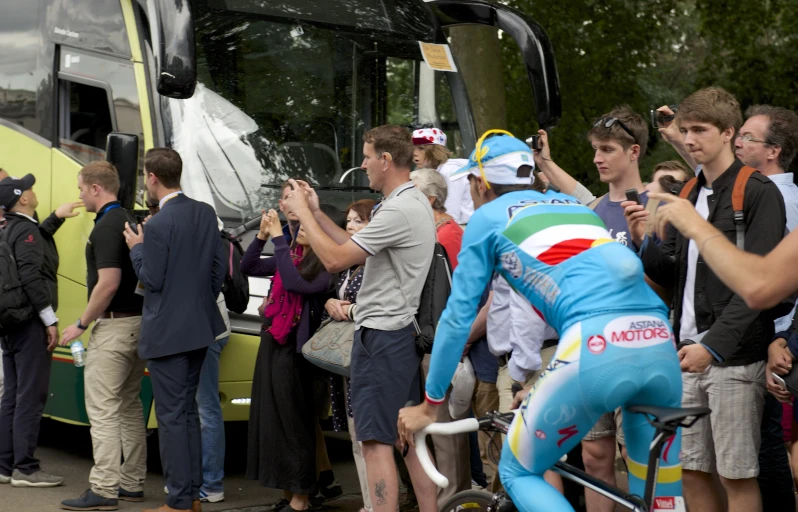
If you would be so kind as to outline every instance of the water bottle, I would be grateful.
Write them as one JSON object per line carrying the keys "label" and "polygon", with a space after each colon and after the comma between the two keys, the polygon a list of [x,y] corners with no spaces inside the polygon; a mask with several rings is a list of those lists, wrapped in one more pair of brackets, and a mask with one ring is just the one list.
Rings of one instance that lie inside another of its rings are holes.
{"label": "water bottle", "polygon": [[86,352],[84,347],[81,341],[77,340],[78,341],[73,342],[70,347],[75,367],[83,367],[85,364],[86,356]]}

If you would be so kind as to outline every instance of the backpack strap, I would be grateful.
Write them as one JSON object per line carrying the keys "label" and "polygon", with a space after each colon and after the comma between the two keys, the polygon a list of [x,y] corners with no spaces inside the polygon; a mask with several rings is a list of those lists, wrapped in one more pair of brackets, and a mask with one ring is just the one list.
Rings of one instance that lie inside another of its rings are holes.
{"label": "backpack strap", "polygon": [[754,172],[758,172],[753,168],[745,165],[739,172],[735,180],[732,195],[732,205],[734,213],[734,221],[736,232],[736,242],[737,246],[740,250],[744,250],[745,226],[744,199],[745,190],[748,180]]}
{"label": "backpack strap", "polygon": [[595,199],[588,204],[588,206],[591,210],[595,210],[595,209],[601,201],[607,194],[605,194]]}
{"label": "backpack strap", "polygon": [[683,199],[687,199],[689,195],[694,188],[697,183],[697,177],[693,177],[688,181],[684,184],[678,196]]}
{"label": "backpack strap", "polygon": [[233,261],[234,247],[232,243],[229,243],[230,248],[229,255],[229,263],[228,261],[229,267],[229,275],[230,279],[233,279]]}

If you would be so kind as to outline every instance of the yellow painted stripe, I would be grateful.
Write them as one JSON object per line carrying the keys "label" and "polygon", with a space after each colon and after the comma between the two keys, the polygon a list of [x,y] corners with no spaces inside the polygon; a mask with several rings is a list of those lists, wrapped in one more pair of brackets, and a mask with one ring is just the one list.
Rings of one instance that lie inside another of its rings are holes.
{"label": "yellow painted stripe", "polygon": [[48,418],[56,420],[60,422],[61,422],[73,425],[82,426],[90,426],[89,424],[77,421],[50,415],[44,414],[41,416]]}
{"label": "yellow painted stripe", "polygon": [[138,62],[143,62],[141,51],[141,47],[138,35],[136,22],[132,4],[132,0],[121,0],[121,5],[129,41],[133,61]]}
{"label": "yellow painted stripe", "polygon": [[134,69],[139,99],[141,116],[144,138],[144,147],[145,151],[152,148],[154,143],[153,141],[152,122],[147,84],[144,67],[143,63],[134,63]]}
{"label": "yellow painted stripe", "polygon": [[[670,466],[660,466],[658,473],[657,483],[661,483],[665,484],[670,483],[674,483],[680,481],[682,477],[682,468],[681,464]],[[648,467],[646,464],[641,464],[629,458],[627,464],[630,474],[644,481],[646,480]]]}

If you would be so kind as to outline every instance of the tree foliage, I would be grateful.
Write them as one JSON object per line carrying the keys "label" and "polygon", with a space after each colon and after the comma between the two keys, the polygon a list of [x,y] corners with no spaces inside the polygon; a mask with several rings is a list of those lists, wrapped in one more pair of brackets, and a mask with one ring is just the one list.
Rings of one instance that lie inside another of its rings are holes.
{"label": "tree foliage", "polygon": [[[597,193],[607,189],[599,182],[586,134],[594,120],[617,104],[628,104],[648,120],[650,108],[675,103],[700,87],[719,85],[736,95],[744,109],[755,103],[770,103],[793,109],[798,108],[798,61],[795,56],[798,40],[794,27],[798,25],[798,3],[794,0],[768,0],[744,3],[715,0],[573,0],[546,3],[536,0],[505,0],[507,4],[520,10],[542,25],[551,39],[557,62],[563,101],[563,116],[560,124],[551,134],[553,153],[559,164]],[[537,131],[536,117],[529,84],[517,45],[507,36],[501,38],[506,90],[508,128],[519,137],[525,137]],[[642,160],[641,169],[645,180],[657,162],[676,157],[675,152],[652,132],[647,156]]]}

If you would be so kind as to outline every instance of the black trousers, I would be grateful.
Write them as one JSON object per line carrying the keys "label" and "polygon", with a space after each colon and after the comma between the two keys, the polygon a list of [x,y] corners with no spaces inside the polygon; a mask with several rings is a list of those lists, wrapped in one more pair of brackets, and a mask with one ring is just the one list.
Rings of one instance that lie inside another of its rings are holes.
{"label": "black trousers", "polygon": [[790,465],[783,437],[783,428],[781,422],[783,410],[782,405],[772,394],[766,393],[765,405],[761,430],[761,443],[759,456],[760,472],[758,478],[763,504],[763,510],[767,512],[794,512],[796,506]]}
{"label": "black trousers", "polygon": [[4,392],[0,406],[0,474],[10,476],[15,468],[24,474],[30,474],[40,470],[39,460],[33,456],[38,443],[38,437],[42,415],[47,398],[52,359],[51,354],[47,349],[46,327],[36,318],[21,325],[1,339],[3,354],[2,360],[4,375]]}
{"label": "black trousers", "polygon": [[199,499],[199,493],[202,482],[202,453],[200,424],[196,395],[199,379],[207,348],[149,360],[148,367],[152,383],[159,433],[160,456],[168,490],[167,505],[175,509],[184,510],[191,509],[192,501]]}

